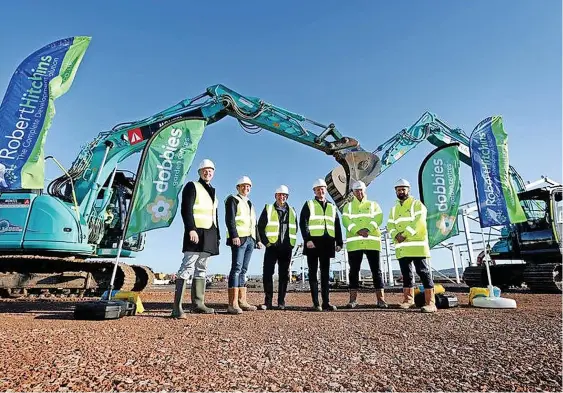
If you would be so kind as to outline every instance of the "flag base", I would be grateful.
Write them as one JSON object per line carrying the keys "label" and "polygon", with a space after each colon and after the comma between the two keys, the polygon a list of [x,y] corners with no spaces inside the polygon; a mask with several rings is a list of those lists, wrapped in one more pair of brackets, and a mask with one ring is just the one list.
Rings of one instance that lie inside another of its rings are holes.
{"label": "flag base", "polygon": [[487,296],[489,297],[475,297],[472,301],[472,306],[480,308],[506,309],[513,309],[517,308],[515,300],[506,298],[497,297],[493,297]]}

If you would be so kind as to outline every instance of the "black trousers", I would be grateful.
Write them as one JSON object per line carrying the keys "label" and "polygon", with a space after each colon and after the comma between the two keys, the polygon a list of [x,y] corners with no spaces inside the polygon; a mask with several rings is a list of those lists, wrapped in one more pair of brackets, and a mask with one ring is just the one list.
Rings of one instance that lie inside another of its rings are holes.
{"label": "black trousers", "polygon": [[383,277],[380,262],[380,251],[376,250],[357,250],[348,252],[348,258],[350,267],[349,276],[350,282],[349,289],[359,289],[359,276],[363,255],[365,254],[368,260],[369,266],[372,274],[374,286],[377,289],[383,289]]}
{"label": "black trousers", "polygon": [[401,272],[403,277],[403,288],[410,288],[414,287],[414,276],[412,267],[413,263],[417,273],[420,278],[425,289],[430,289],[434,287],[434,284],[430,274],[429,268],[424,257],[406,257],[398,259],[400,267]]}
{"label": "black trousers", "polygon": [[311,255],[307,255],[307,261],[309,278],[309,282],[312,299],[314,306],[319,306],[318,293],[318,285],[317,272],[320,266],[321,280],[321,288],[322,306],[327,308],[330,303],[329,300],[329,288],[330,266],[330,257],[326,256]]}
{"label": "black trousers", "polygon": [[292,248],[271,246],[266,248],[264,256],[263,267],[263,284],[265,296],[265,303],[268,307],[272,305],[273,295],[273,276],[276,263],[278,264],[278,305],[285,305],[285,298],[290,277],[290,268]]}

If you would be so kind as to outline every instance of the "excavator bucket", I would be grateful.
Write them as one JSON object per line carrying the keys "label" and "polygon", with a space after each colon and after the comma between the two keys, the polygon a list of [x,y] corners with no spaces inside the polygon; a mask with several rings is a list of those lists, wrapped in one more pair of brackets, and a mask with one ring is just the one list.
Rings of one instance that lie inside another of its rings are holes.
{"label": "excavator bucket", "polygon": [[335,168],[324,177],[327,184],[327,191],[340,210],[344,205],[352,196],[351,185],[357,180],[362,181],[368,186],[379,174],[381,170],[381,164],[380,159],[376,154],[361,150],[349,150],[351,151],[338,153],[334,156],[341,165]]}

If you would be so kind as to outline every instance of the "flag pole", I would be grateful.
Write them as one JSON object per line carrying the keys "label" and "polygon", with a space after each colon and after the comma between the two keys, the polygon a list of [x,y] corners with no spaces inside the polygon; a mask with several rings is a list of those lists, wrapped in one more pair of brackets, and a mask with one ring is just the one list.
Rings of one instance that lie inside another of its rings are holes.
{"label": "flag pole", "polygon": [[163,126],[152,135],[147,141],[142,153],[136,173],[135,186],[131,198],[129,206],[126,211],[126,215],[122,233],[119,241],[117,253],[114,264],[112,274],[109,285],[107,300],[111,300],[112,293],[120,257],[122,250],[124,241],[130,221],[132,209],[139,187],[139,178],[150,146],[152,141],[167,125]]}

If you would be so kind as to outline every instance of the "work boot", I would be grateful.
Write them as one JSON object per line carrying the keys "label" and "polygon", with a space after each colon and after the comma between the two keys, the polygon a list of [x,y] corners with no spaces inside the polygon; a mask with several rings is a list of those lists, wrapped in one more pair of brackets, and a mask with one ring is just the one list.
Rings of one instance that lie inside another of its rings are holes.
{"label": "work boot", "polygon": [[171,315],[172,318],[181,319],[186,319],[187,317],[182,308],[183,299],[185,288],[185,279],[177,278],[175,284],[175,294],[172,314]]}
{"label": "work boot", "polygon": [[229,301],[227,311],[227,313],[232,314],[240,314],[243,312],[238,303],[238,290],[239,288],[234,287],[232,288],[228,288],[228,293]]}
{"label": "work boot", "polygon": [[375,290],[377,302],[376,304],[376,308],[388,308],[388,304],[385,302],[384,295],[384,290],[382,289],[377,289]]}
{"label": "work boot", "polygon": [[357,295],[358,291],[356,290],[350,290],[349,293],[350,298],[349,302],[346,307],[352,309],[356,307],[358,305],[357,300]]}
{"label": "work boot", "polygon": [[404,309],[414,308],[415,307],[414,296],[414,288],[403,288],[404,299],[402,303],[400,305],[399,303],[399,308]]}
{"label": "work boot", "polygon": [[195,279],[195,277],[192,281],[191,295],[192,299],[193,311],[195,313],[214,314],[214,309],[206,306],[204,303],[206,283],[206,280],[201,278]]}
{"label": "work boot", "polygon": [[247,292],[247,288],[245,287],[239,287],[238,290],[238,301],[240,308],[244,311],[256,311],[258,307],[248,304],[247,301],[246,296]]}
{"label": "work boot", "polygon": [[425,300],[425,306],[422,307],[421,310],[424,313],[432,313],[437,311],[437,308],[435,304],[435,292],[434,288],[430,288],[432,289],[426,289],[424,290]]}

